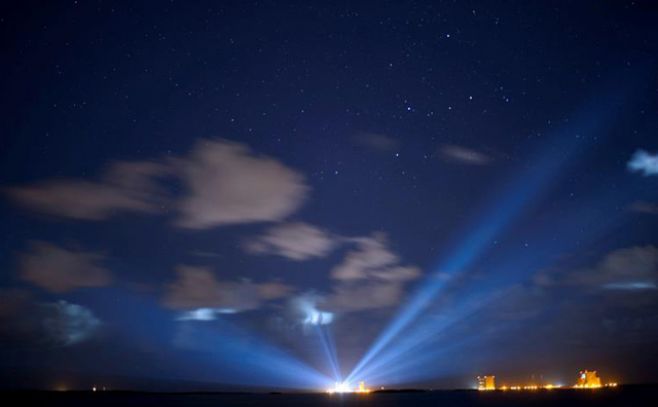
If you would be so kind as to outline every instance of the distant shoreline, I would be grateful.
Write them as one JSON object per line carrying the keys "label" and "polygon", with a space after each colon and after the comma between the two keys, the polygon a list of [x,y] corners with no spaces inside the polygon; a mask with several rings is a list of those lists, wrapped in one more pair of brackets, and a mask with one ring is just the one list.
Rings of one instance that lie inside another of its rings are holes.
{"label": "distant shoreline", "polygon": [[[295,390],[286,391],[278,390],[256,390],[252,391],[208,390],[170,391],[124,389],[112,389],[95,391],[84,389],[58,390],[44,389],[0,389],[1,393],[67,394],[94,395],[98,394],[115,395],[123,394],[128,395],[245,395],[304,395],[327,394],[323,391]],[[414,388],[384,389],[373,390],[369,394],[427,393],[440,393],[459,392],[485,394],[527,394],[570,391],[577,392],[612,392],[632,388],[643,388],[658,387],[658,383],[654,384],[624,384],[614,388],[577,389],[570,387],[564,387],[551,389],[517,390],[507,390],[499,389],[487,391],[479,391],[475,389],[466,389],[462,388],[448,389]],[[355,393],[343,393],[338,396],[352,396],[361,397],[365,395]]]}

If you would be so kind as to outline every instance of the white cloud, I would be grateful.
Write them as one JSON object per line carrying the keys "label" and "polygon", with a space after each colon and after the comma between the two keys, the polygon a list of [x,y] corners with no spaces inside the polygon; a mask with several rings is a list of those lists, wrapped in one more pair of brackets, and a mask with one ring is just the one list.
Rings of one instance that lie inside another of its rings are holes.
{"label": "white cloud", "polygon": [[295,260],[304,260],[314,257],[326,256],[340,244],[356,246],[347,252],[342,261],[331,270],[330,277],[335,281],[329,293],[322,295],[303,295],[292,301],[292,307],[295,313],[301,316],[301,323],[314,325],[327,324],[333,321],[335,312],[346,312],[389,307],[398,304],[403,294],[406,283],[419,277],[421,271],[415,266],[401,265],[399,256],[389,248],[386,235],[379,233],[364,237],[343,237],[332,235],[314,226],[303,223],[289,223],[272,227],[264,235],[246,242],[242,245],[247,252],[259,254],[275,254]]}
{"label": "white cloud", "polygon": [[213,309],[213,312],[227,313],[244,311],[258,308],[266,301],[273,300],[287,296],[292,291],[289,286],[277,282],[259,283],[254,283],[247,281],[219,281],[207,267],[179,266],[177,270],[177,279],[168,286],[163,302],[165,306],[173,309],[192,310],[207,308]]}
{"label": "white cloud", "polygon": [[24,280],[32,283],[51,292],[60,293],[83,287],[96,287],[108,285],[111,280],[110,272],[97,264],[105,258],[102,254],[75,250],[68,250],[49,243],[36,241],[32,243],[29,250],[20,257],[20,277]]}
{"label": "white cloud", "polygon": [[180,175],[186,190],[184,195],[178,202],[180,216],[176,223],[181,227],[198,229],[229,224],[270,221],[280,221],[298,209],[304,201],[309,190],[302,175],[272,158],[254,155],[246,145],[222,140],[200,140],[194,147],[189,155],[185,158],[174,160],[175,171]]}
{"label": "white cloud", "polygon": [[444,145],[439,151],[443,158],[449,161],[459,162],[464,164],[473,165],[483,165],[488,164],[491,160],[491,158],[485,154],[472,149],[456,145]]}
{"label": "white cloud", "polygon": [[[252,153],[247,145],[221,140],[199,140],[188,155],[153,162],[149,161],[115,162],[99,181],[72,179],[48,180],[31,185],[9,188],[6,192],[15,201],[35,211],[51,215],[82,220],[103,220],[121,212],[158,213],[165,207],[174,206],[177,212],[176,225],[194,230],[230,224],[258,222],[281,221],[299,208],[306,199],[309,189],[302,174],[291,169],[273,158]],[[163,177],[181,181],[184,191],[177,196],[167,196],[162,181]]]}
{"label": "white cloud", "polygon": [[399,256],[392,252],[387,246],[387,240],[384,234],[376,234],[371,237],[354,238],[349,240],[357,244],[357,249],[347,253],[342,263],[335,267],[331,273],[332,278],[343,281],[352,281],[368,279],[372,278],[385,281],[403,281],[415,279],[419,276],[420,272],[416,267],[399,266]]}
{"label": "white cloud", "polygon": [[331,277],[338,281],[331,292],[325,299],[324,303],[329,310],[346,312],[390,307],[399,304],[404,293],[404,287],[406,283],[419,277],[421,272],[417,267],[400,265],[400,258],[388,248],[388,243],[384,234],[375,234],[369,237],[352,238],[348,240],[358,245],[356,249],[348,252],[342,262],[332,270]]}
{"label": "white cloud", "polygon": [[330,253],[337,243],[337,239],[325,231],[317,227],[304,223],[297,222],[281,224],[273,227],[268,230],[261,236],[244,242],[243,249],[249,253],[258,254],[274,254],[298,261],[305,260],[315,257],[324,257]]}
{"label": "white cloud", "polygon": [[658,154],[651,154],[645,150],[640,149],[635,152],[627,164],[628,169],[632,172],[641,172],[645,176],[658,175]]}

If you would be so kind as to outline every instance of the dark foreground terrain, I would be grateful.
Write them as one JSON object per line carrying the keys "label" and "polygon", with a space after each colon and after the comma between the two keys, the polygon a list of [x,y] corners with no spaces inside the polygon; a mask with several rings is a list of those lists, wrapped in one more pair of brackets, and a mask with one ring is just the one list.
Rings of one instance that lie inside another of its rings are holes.
{"label": "dark foreground terrain", "polygon": [[4,399],[13,405],[65,406],[69,407],[82,406],[164,406],[333,406],[440,406],[444,407],[459,406],[556,406],[564,407],[575,406],[658,406],[658,386],[624,386],[614,389],[584,390],[541,390],[533,392],[522,392],[432,391],[376,393],[361,395],[353,394],[339,395],[317,394],[191,393],[83,392],[12,392],[4,393]]}

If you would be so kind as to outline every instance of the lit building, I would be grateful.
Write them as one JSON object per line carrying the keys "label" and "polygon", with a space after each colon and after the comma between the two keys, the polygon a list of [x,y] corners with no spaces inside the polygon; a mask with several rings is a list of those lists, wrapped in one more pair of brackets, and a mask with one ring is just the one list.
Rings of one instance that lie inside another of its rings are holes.
{"label": "lit building", "polygon": [[365,382],[360,380],[358,388],[356,391],[358,393],[369,393],[370,391],[369,389],[365,387]]}
{"label": "lit building", "polygon": [[580,388],[597,388],[602,387],[601,380],[598,376],[596,371],[591,371],[585,370],[579,372],[578,380],[575,387]]}
{"label": "lit building", "polygon": [[479,376],[477,377],[478,385],[478,390],[495,390],[495,376],[491,375],[487,375],[483,376]]}

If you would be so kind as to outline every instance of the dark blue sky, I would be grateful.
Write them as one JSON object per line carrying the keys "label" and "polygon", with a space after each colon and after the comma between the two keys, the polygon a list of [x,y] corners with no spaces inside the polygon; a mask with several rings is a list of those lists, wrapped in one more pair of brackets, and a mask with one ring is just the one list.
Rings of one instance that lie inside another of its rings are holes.
{"label": "dark blue sky", "polygon": [[320,388],[346,377],[378,385],[471,386],[475,374],[495,373],[501,380],[540,378],[571,384],[578,369],[598,369],[605,380],[655,382],[658,338],[658,27],[658,8],[650,2],[244,2],[77,2],[31,2],[1,5],[0,128],[0,312],[1,372],[7,383],[30,387],[85,386],[94,383],[137,388],[177,381],[182,386],[249,386],[259,388]]}

